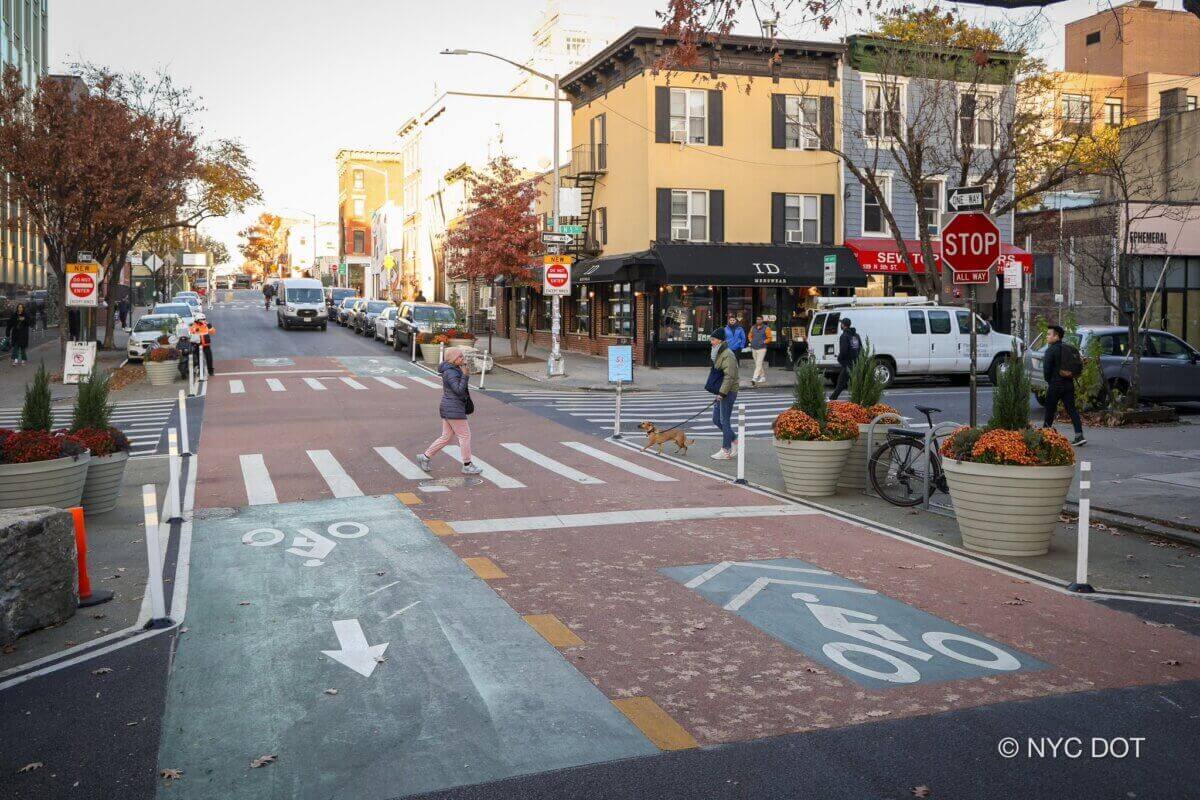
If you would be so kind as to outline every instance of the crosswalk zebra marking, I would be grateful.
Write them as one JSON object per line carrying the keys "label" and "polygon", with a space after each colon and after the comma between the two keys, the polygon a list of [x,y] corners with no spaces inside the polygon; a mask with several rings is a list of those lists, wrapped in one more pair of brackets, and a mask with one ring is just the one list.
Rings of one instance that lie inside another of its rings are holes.
{"label": "crosswalk zebra marking", "polygon": [[327,388],[320,380],[316,378],[307,377],[302,379],[310,388],[316,391],[325,391]]}
{"label": "crosswalk zebra marking", "polygon": [[413,381],[431,388],[438,389],[442,389],[441,385],[420,377],[412,375],[406,375],[407,378]]}
{"label": "crosswalk zebra marking", "polygon": [[430,476],[421,469],[396,448],[390,447],[374,447],[375,452],[390,466],[404,478],[414,480],[427,480]]}
{"label": "crosswalk zebra marking", "polygon": [[580,442],[562,442],[564,446],[568,447],[630,473],[654,482],[672,482],[676,479],[651,470],[621,458],[611,453],[590,446]]}
{"label": "crosswalk zebra marking", "polygon": [[262,454],[247,454],[239,457],[243,480],[246,492],[248,505],[278,504],[276,491],[265,464]]}
{"label": "crosswalk zebra marking", "polygon": [[367,390],[366,386],[348,377],[341,377],[340,380],[346,385],[355,390]]}
{"label": "crosswalk zebra marking", "polygon": [[[499,488],[508,489],[526,488],[524,483],[501,472],[473,454],[471,462],[481,468],[480,477],[490,481]],[[457,445],[448,445],[443,451],[462,464],[462,455]]]}
{"label": "crosswalk zebra marking", "polygon": [[241,394],[245,393],[245,386],[243,381],[239,379],[231,379],[228,384],[229,386],[230,394]]}
{"label": "crosswalk zebra marking", "polygon": [[[111,424],[125,433],[131,444],[130,456],[147,456],[156,453],[162,436],[162,432],[176,406],[176,400],[147,400],[143,401],[123,401],[116,404],[110,416]],[[51,409],[52,425],[55,429],[70,426],[74,409],[70,406],[56,406]],[[0,409],[0,428],[15,428],[19,423],[21,410],[17,408]]]}
{"label": "crosswalk zebra marking", "polygon": [[604,484],[604,481],[577,470],[562,463],[520,443],[501,443],[501,446],[518,455],[557,474],[581,484],[588,485]]}
{"label": "crosswalk zebra marking", "polygon": [[336,498],[355,497],[364,496],[362,491],[344,469],[329,450],[307,450],[307,454],[325,482]]}
{"label": "crosswalk zebra marking", "polygon": [[397,389],[404,389],[408,388],[402,384],[385,377],[378,376],[374,376],[374,379],[380,383],[390,388]]}
{"label": "crosswalk zebra marking", "polygon": [[267,384],[271,391],[276,392],[284,392],[286,389],[280,380],[271,378],[266,379]]}

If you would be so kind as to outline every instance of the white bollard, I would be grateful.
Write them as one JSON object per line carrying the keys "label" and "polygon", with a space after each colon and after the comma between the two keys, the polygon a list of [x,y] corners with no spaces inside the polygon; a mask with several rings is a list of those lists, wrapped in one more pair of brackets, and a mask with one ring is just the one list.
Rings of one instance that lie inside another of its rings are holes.
{"label": "white bollard", "polygon": [[182,519],[181,507],[179,496],[179,485],[181,474],[181,458],[179,452],[177,431],[171,428],[168,432],[168,464],[169,470],[167,516],[166,522],[171,522]]}
{"label": "white bollard", "polygon": [[188,353],[188,380],[187,393],[190,397],[196,393],[195,384],[194,350]]}
{"label": "white bollard", "polygon": [[485,348],[482,361],[479,388],[482,391],[485,387],[485,381],[488,362],[490,355],[489,351]]}
{"label": "white bollard", "polygon": [[618,380],[616,383],[615,406],[613,429],[613,439],[622,439],[620,430],[621,422],[622,381]]}
{"label": "white bollard", "polygon": [[1079,482],[1076,579],[1067,587],[1071,591],[1082,593],[1092,593],[1095,589],[1088,583],[1088,571],[1090,519],[1090,479],[1091,469],[1090,462],[1084,461],[1079,464],[1080,473]]}
{"label": "white bollard", "polygon": [[199,376],[199,382],[206,382],[208,378],[206,362],[202,353],[198,356]]}
{"label": "white bollard", "polygon": [[740,484],[748,484],[745,475],[745,447],[746,425],[746,405],[744,403],[738,405],[738,436],[735,442],[737,449],[737,477],[735,483]]}
{"label": "white bollard", "polygon": [[179,421],[179,438],[180,452],[183,454],[190,454],[190,445],[187,416],[186,396],[183,390],[180,390],[178,399]]}
{"label": "white bollard", "polygon": [[147,586],[151,596],[151,618],[148,627],[160,627],[165,623],[169,623],[166,614],[162,568],[162,555],[160,546],[157,502],[154,484],[143,485],[143,497],[145,532],[145,539],[147,548],[148,564]]}

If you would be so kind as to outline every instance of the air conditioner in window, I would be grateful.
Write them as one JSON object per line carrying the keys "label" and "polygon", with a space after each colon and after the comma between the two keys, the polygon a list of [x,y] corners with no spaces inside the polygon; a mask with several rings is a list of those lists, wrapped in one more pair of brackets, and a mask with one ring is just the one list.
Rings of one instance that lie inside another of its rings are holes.
{"label": "air conditioner in window", "polygon": [[671,130],[671,143],[686,144],[688,139],[687,131],[681,130]]}
{"label": "air conditioner in window", "polygon": [[679,241],[686,241],[690,240],[690,228],[685,227],[683,228],[672,228],[672,240]]}
{"label": "air conditioner in window", "polygon": [[786,233],[786,243],[804,243],[803,234],[802,230],[788,230]]}

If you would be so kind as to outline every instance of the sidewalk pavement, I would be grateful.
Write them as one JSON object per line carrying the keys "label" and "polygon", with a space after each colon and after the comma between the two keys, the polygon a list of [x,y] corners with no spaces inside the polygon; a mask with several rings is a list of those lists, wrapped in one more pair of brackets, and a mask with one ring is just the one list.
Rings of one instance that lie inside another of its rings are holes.
{"label": "sidewalk pavement", "polygon": [[[1194,545],[1100,523],[1094,513],[1090,539],[1089,580],[1096,589],[1159,593],[1200,598],[1200,536],[1195,536]],[[816,504],[902,530],[926,540],[961,547],[961,538],[953,516],[893,506],[878,497],[864,495],[861,490],[839,489],[835,496],[810,500]],[[994,558],[1070,582],[1075,578],[1077,527],[1073,520],[1059,525],[1052,539],[1050,552],[1044,556],[1021,558]],[[745,474],[751,484],[786,494],[771,437],[746,437]],[[700,468],[736,477],[737,459],[722,461],[709,458],[719,444],[714,439],[698,439],[685,456],[675,458]],[[1093,460],[1093,502],[1106,493],[1104,459]],[[633,445],[644,445],[644,437],[626,433],[624,440]],[[936,493],[934,500],[949,507],[950,497]],[[915,555],[913,569],[921,569],[921,558]],[[1190,495],[1183,489],[1176,496],[1177,502]]]}

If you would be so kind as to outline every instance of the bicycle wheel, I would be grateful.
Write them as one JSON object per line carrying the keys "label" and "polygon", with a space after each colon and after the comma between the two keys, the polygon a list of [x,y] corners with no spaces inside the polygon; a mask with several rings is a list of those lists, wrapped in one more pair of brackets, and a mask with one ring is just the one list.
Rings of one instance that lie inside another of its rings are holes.
{"label": "bicycle wheel", "polygon": [[[903,507],[915,506],[922,502],[925,483],[926,460],[922,443],[909,439],[898,439],[883,442],[873,453],[869,462],[869,473],[872,486],[879,495],[892,504]],[[935,489],[931,475],[930,490]]]}

